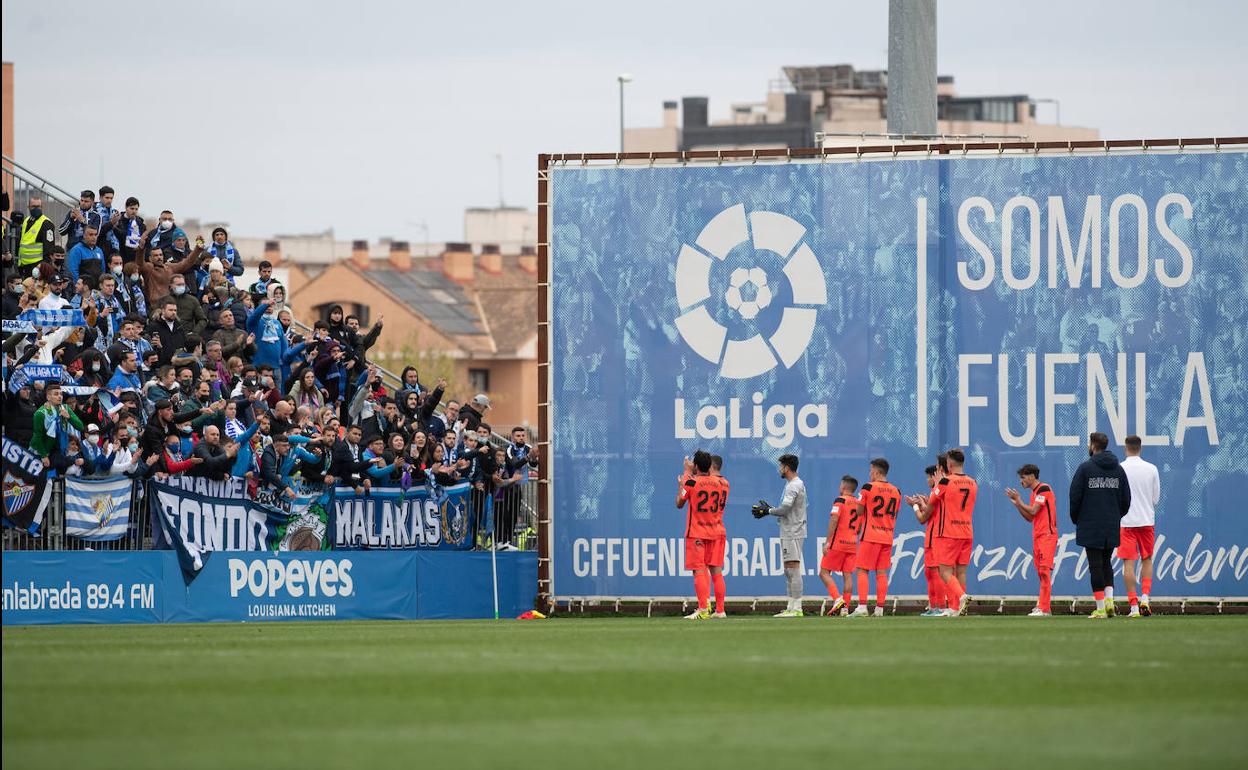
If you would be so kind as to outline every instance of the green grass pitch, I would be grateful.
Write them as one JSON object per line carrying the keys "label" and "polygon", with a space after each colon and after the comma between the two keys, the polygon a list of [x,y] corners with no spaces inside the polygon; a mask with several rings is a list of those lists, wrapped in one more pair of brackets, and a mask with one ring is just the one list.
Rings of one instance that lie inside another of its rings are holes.
{"label": "green grass pitch", "polygon": [[3,767],[17,768],[490,768],[815,767],[1186,768],[1243,766],[1248,708],[1248,617],[1163,617],[1139,620],[1011,617],[842,619],[743,617],[696,623],[674,618],[559,618],[529,622],[358,622],[107,627],[6,627],[3,631]]}

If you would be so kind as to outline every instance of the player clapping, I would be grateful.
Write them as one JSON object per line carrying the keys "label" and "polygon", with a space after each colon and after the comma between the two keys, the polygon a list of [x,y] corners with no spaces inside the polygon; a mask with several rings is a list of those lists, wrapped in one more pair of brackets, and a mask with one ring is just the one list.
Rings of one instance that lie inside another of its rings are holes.
{"label": "player clapping", "polygon": [[937,514],[935,545],[942,580],[947,588],[947,607],[942,616],[955,616],[966,613],[968,598],[966,591],[966,573],[973,547],[973,514],[977,493],[977,483],[963,472],[965,454],[961,449],[953,448],[945,453],[949,474],[939,480],[931,496],[924,501],[924,512]]}
{"label": "player clapping", "polygon": [[724,617],[721,587],[716,614],[712,616],[709,606],[711,587],[711,573],[716,573],[719,587],[723,585],[721,573],[724,559],[726,535],[722,520],[723,504],[726,499],[726,490],[719,480],[711,474],[712,458],[708,452],[696,451],[692,460],[685,458],[685,473],[678,478],[680,489],[676,498],[676,508],[688,508],[685,532],[685,568],[693,572],[698,609],[686,618],[697,620]]}
{"label": "player clapping", "polygon": [[[821,559],[819,575],[834,603],[826,614],[832,616],[845,613],[845,608],[853,597],[853,576],[855,555],[858,545],[858,536],[862,518],[862,507],[855,495],[859,483],[851,476],[847,475],[842,478],[840,492],[831,509],[825,553]],[[837,587],[834,572],[843,575],[845,597],[842,597]]]}
{"label": "player clapping", "polygon": [[886,459],[881,457],[870,461],[870,482],[862,485],[859,501],[865,509],[866,521],[862,540],[855,558],[855,565],[857,569],[858,606],[850,617],[864,617],[868,616],[867,601],[869,573],[875,571],[877,592],[874,616],[882,617],[887,594],[888,578],[897,512],[900,506],[901,496],[896,487],[886,480],[890,465]]}
{"label": "player clapping", "polygon": [[1039,467],[1033,464],[1025,464],[1017,470],[1021,487],[1031,491],[1029,503],[1022,503],[1020,492],[1011,488],[1006,488],[1005,493],[1024,519],[1031,522],[1033,531],[1033,558],[1040,584],[1037,606],[1028,615],[1034,617],[1046,617],[1051,615],[1051,579],[1058,536],[1055,515],[1055,496],[1050,486],[1039,481]]}
{"label": "player clapping", "polygon": [[[725,609],[726,589],[721,562],[720,566],[709,567],[715,602],[715,611],[712,615],[713,618],[721,619],[726,617]],[[711,455],[711,476],[720,484],[722,495],[720,508],[721,512],[721,528],[722,526],[722,514],[726,509],[730,488],[729,480],[722,474],[723,458],[718,455]],[[726,528],[724,536],[726,542]]]}
{"label": "player clapping", "polygon": [[[926,610],[922,613],[923,617],[943,616],[947,601],[947,590],[940,575],[939,562],[935,547],[937,527],[940,520],[938,505],[928,509],[927,505],[928,495],[912,495],[905,498],[906,503],[912,506],[918,520],[925,527],[924,540],[924,562],[929,601]],[[947,456],[942,452],[937,459],[937,464],[929,466],[925,469],[929,491],[933,491],[940,479],[944,478],[947,473]]]}

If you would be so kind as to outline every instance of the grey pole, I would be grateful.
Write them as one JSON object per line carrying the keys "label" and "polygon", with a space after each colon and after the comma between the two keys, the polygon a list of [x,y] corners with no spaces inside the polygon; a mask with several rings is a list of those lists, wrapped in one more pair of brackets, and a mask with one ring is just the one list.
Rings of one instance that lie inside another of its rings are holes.
{"label": "grey pole", "polygon": [[933,135],[937,133],[936,64],[936,0],[889,0],[889,35],[887,89],[887,129],[890,134],[916,134]]}
{"label": "grey pole", "polygon": [[1055,121],[1056,125],[1061,125],[1060,108],[1060,100],[1053,98],[1035,98],[1031,100],[1034,103],[1051,103],[1055,105],[1056,111],[1056,116]]}
{"label": "grey pole", "polygon": [[624,85],[632,80],[632,76],[628,74],[620,74],[617,78],[619,85],[619,152],[624,153],[624,136],[625,130],[624,125]]}

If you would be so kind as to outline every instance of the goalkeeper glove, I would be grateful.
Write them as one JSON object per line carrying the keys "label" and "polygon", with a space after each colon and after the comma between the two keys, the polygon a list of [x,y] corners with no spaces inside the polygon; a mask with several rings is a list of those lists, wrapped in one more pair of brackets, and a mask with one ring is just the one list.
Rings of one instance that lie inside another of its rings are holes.
{"label": "goalkeeper glove", "polygon": [[751,512],[752,514],[757,520],[769,515],[771,505],[764,500],[760,500],[752,507]]}

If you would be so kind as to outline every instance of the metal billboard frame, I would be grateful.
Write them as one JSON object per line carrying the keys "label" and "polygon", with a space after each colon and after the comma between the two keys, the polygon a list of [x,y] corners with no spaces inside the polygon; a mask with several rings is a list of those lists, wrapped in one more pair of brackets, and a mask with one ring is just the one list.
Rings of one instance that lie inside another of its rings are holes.
{"label": "metal billboard frame", "polygon": [[1217,152],[1224,148],[1248,149],[1248,136],[1219,137],[1026,142],[988,141],[960,143],[936,142],[833,147],[699,150],[656,152],[543,153],[537,157],[538,359],[538,424],[542,433],[538,445],[544,459],[539,467],[538,506],[538,557],[537,604],[544,613],[553,610],[557,601],[607,600],[638,599],[642,597],[587,597],[557,596],[553,580],[553,495],[555,427],[553,423],[551,367],[553,359],[550,336],[552,318],[550,169],[567,165],[638,167],[660,165],[723,164],[738,165],[765,162],[811,162],[914,159],[948,156],[988,158],[993,157],[1043,154],[1047,156],[1115,154],[1180,153],[1187,151]]}

